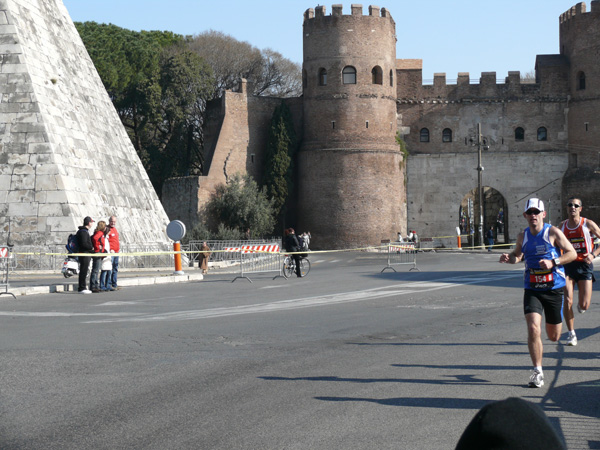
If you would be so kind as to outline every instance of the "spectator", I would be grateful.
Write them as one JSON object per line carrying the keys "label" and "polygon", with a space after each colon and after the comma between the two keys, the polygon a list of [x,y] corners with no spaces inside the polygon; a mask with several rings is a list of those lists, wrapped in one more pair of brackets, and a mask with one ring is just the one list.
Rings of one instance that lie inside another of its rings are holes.
{"label": "spectator", "polygon": [[[105,253],[105,242],[106,222],[100,220],[92,237],[93,253]],[[93,294],[100,292],[99,285],[99,278],[103,257],[99,256],[94,256],[92,259],[92,269],[90,281],[90,288]]]}
{"label": "spectator", "polygon": [[478,412],[466,428],[456,446],[456,450],[467,450],[476,449],[480,450],[501,449],[513,450],[524,449],[565,450],[566,447],[541,408],[535,404],[519,398],[509,398],[505,400],[493,402],[486,405]]}
{"label": "spectator", "polygon": [[[100,287],[100,291],[112,291],[111,282],[110,280],[112,272],[112,256],[105,256],[101,261]],[[104,253],[110,253],[110,244],[108,239],[105,239],[105,246]],[[108,233],[108,227],[106,227],[105,232]]]}
{"label": "spectator", "polygon": [[491,252],[494,244],[494,234],[493,227],[490,227],[486,233],[486,239],[489,246],[488,248],[488,252]]}
{"label": "spectator", "polygon": [[[93,253],[93,247],[90,232],[94,222],[92,218],[86,215],[83,222],[83,226],[79,226],[78,230],[76,234],[78,246],[78,253]],[[91,256],[79,256],[80,270],[79,275],[78,292],[82,294],[92,294],[91,290],[87,289],[87,277],[91,259]]]}
{"label": "spectator", "polygon": [[[119,253],[120,250],[119,233],[116,227],[117,217],[113,215],[109,219],[109,224],[108,239],[111,253]],[[119,261],[119,255],[115,256],[112,256],[111,260],[112,268],[110,280],[110,290],[115,290],[119,289],[117,284]]]}
{"label": "spectator", "polygon": [[210,250],[211,250],[207,243],[208,242],[203,242],[201,247],[201,251],[198,256],[199,256],[199,267],[202,271],[203,274],[207,274],[208,268],[208,261],[210,257],[211,253]]}

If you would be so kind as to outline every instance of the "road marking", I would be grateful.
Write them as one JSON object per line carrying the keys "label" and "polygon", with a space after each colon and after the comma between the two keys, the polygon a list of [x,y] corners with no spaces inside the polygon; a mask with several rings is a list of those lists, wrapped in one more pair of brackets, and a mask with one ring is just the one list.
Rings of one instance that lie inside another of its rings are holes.
{"label": "road marking", "polygon": [[522,276],[522,272],[511,272],[487,273],[478,278],[470,276],[449,278],[427,282],[406,282],[395,285],[350,292],[264,303],[231,307],[225,307],[197,310],[180,311],[156,314],[140,314],[136,316],[118,317],[99,320],[91,320],[86,323],[139,322],[196,320],[250,314],[282,311],[319,306],[323,306],[386,298],[403,295],[428,292],[453,287],[459,287],[464,285],[484,283],[496,279],[512,278]]}

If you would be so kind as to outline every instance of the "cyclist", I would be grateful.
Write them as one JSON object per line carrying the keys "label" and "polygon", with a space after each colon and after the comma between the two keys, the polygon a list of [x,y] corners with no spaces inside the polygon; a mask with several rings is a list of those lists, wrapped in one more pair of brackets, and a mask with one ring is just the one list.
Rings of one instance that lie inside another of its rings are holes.
{"label": "cyclist", "polygon": [[294,258],[297,277],[301,277],[300,256],[297,252],[301,250],[299,242],[297,237],[293,228],[289,228],[285,230],[285,235],[284,244],[286,251],[292,253],[292,257]]}

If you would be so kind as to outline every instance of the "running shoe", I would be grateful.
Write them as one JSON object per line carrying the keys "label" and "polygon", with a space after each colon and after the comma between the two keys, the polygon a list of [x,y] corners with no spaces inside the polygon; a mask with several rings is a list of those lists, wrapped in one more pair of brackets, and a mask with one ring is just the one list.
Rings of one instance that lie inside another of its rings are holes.
{"label": "running shoe", "polygon": [[577,338],[575,334],[571,335],[570,333],[567,338],[566,345],[569,346],[576,346],[577,344]]}
{"label": "running shoe", "polygon": [[579,313],[582,314],[586,312],[586,310],[582,309],[579,304],[577,304],[577,308]]}
{"label": "running shoe", "polygon": [[92,291],[90,290],[84,289],[86,290],[79,291],[80,294],[92,294]]}
{"label": "running shoe", "polygon": [[544,379],[543,374],[538,371],[534,369],[530,378],[529,383],[529,387],[534,387],[539,388],[543,386],[544,384]]}

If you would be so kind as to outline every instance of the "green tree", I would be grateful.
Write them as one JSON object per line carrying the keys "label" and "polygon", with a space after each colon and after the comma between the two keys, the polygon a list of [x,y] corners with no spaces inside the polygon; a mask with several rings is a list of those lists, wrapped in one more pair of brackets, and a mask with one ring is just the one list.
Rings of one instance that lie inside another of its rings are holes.
{"label": "green tree", "polygon": [[203,164],[202,151],[203,146],[202,129],[206,101],[212,94],[214,82],[211,69],[198,55],[186,50],[187,39],[171,32],[151,31],[136,32],[111,25],[87,22],[75,24],[105,86],[155,188],[160,195],[164,180],[170,177],[201,173]]}
{"label": "green tree", "polygon": [[265,185],[267,194],[273,202],[275,213],[279,218],[285,214],[284,207],[292,191],[293,185],[292,180],[293,160],[296,144],[296,138],[291,113],[285,102],[281,102],[281,104],[275,109],[272,117],[268,136],[263,183]]}
{"label": "green tree", "polygon": [[258,184],[248,175],[242,176],[236,173],[228,182],[217,187],[207,206],[207,213],[212,224],[212,229],[224,233],[227,228],[243,233],[249,228],[253,236],[266,236],[273,232],[274,224],[274,218],[273,202],[268,198],[264,189],[259,189]]}

